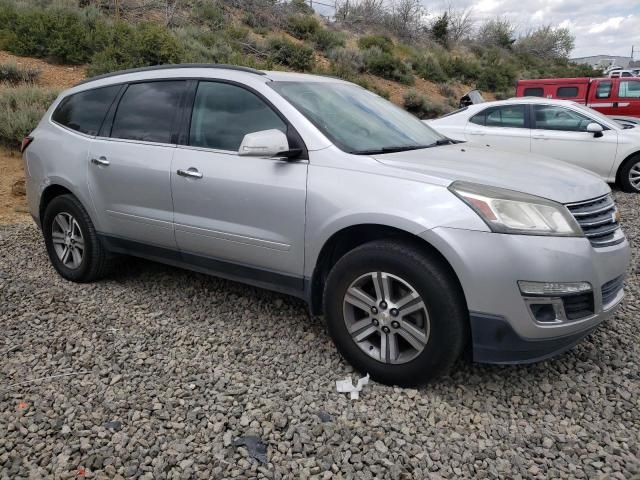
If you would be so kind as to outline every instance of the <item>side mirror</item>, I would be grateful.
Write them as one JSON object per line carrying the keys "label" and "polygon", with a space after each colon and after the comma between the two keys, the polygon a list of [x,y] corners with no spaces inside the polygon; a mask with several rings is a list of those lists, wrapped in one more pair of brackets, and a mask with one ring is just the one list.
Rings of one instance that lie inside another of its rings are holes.
{"label": "side mirror", "polygon": [[588,124],[586,129],[588,133],[593,133],[594,138],[598,138],[603,136],[603,128],[600,124],[593,122]]}
{"label": "side mirror", "polygon": [[282,131],[275,129],[267,130],[250,133],[245,135],[239,148],[238,155],[243,156],[265,157],[286,156],[289,151],[289,147],[287,137]]}

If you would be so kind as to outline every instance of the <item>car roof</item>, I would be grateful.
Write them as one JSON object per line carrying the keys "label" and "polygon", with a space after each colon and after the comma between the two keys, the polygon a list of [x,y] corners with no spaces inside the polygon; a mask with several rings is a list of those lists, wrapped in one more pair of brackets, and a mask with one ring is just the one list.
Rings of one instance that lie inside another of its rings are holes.
{"label": "car roof", "polygon": [[479,107],[486,106],[489,104],[492,106],[504,105],[517,104],[545,104],[570,105],[575,104],[575,102],[570,100],[554,99],[542,97],[514,97],[508,99],[502,100],[490,101],[483,103],[472,105],[475,107]]}
{"label": "car roof", "polygon": [[265,81],[327,82],[349,83],[335,77],[278,71],[263,71],[247,67],[222,64],[168,64],[123,70],[100,75],[86,79],[78,83],[75,87],[93,84],[102,86],[108,84],[165,78],[175,78],[183,76],[202,78],[229,78],[229,74],[237,79],[250,78],[256,79],[261,78]]}

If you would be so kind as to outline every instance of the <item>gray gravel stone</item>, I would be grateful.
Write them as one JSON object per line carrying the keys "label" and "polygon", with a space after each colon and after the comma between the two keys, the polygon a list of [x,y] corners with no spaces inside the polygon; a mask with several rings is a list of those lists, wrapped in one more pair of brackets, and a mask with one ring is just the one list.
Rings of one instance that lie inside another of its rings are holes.
{"label": "gray gravel stone", "polygon": [[[617,314],[576,347],[553,360],[530,366],[482,366],[460,361],[450,376],[421,389],[400,389],[369,383],[357,402],[335,392],[335,380],[357,375],[338,355],[321,322],[307,317],[304,304],[288,297],[197,274],[129,258],[112,277],[95,284],[72,284],[61,279],[48,263],[39,231],[32,225],[0,226],[0,464],[0,478],[76,478],[79,467],[85,468],[88,478],[153,478],[157,479],[262,478],[418,479],[499,478],[629,479],[640,473],[640,287],[638,261],[640,242],[640,196],[616,192],[625,230],[633,246],[633,260],[627,283],[627,300]],[[267,448],[265,465],[252,460],[246,447],[232,445],[235,438],[251,436],[261,439]],[[62,374],[70,375],[39,381],[32,380]]]}

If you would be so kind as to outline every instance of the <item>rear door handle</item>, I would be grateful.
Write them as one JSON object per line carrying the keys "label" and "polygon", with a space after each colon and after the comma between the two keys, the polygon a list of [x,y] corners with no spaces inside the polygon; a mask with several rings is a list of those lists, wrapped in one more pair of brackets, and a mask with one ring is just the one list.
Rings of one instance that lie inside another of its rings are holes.
{"label": "rear door handle", "polygon": [[535,139],[544,140],[548,140],[549,138],[549,137],[542,135],[533,135],[532,138]]}
{"label": "rear door handle", "polygon": [[93,158],[91,159],[91,163],[92,163],[99,166],[109,166],[110,164],[110,162],[103,156],[102,156],[98,158]]}
{"label": "rear door handle", "polygon": [[190,168],[186,170],[181,169],[177,170],[177,174],[184,177],[199,179],[203,177],[203,174],[199,172],[196,168],[190,167],[192,168]]}

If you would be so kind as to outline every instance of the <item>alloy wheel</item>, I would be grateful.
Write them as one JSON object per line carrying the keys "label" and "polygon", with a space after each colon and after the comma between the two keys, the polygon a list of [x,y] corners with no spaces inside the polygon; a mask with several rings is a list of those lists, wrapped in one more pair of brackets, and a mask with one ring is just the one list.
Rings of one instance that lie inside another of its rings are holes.
{"label": "alloy wheel", "polygon": [[428,341],[430,332],[430,322],[427,308],[423,300],[414,287],[400,277],[384,272],[371,272],[357,278],[346,291],[343,303],[343,316],[346,327],[353,340],[363,352],[375,359],[386,364],[401,364],[411,361],[423,351]]}
{"label": "alloy wheel", "polygon": [[52,224],[52,240],[54,249],[58,258],[66,268],[72,269],[76,269],[80,267],[84,255],[85,247],[83,234],[77,221],[71,214],[63,212],[56,215]]}
{"label": "alloy wheel", "polygon": [[634,189],[640,191],[640,162],[639,162],[634,165],[633,165],[629,171],[628,177],[630,183]]}

